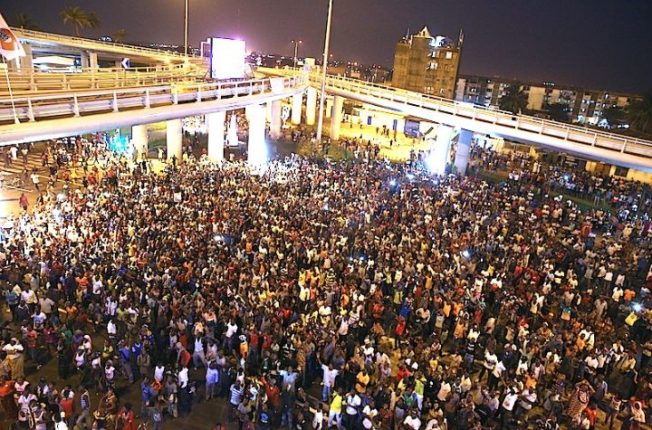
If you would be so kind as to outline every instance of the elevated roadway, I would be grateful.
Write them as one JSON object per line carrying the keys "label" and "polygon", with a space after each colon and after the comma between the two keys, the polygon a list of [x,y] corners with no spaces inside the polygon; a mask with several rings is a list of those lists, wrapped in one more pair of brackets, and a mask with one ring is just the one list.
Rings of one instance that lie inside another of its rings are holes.
{"label": "elevated roadway", "polygon": [[54,94],[36,94],[11,98],[5,97],[0,99],[0,145],[30,142],[141,124],[157,122],[222,111],[244,108],[286,98],[305,91],[308,77],[297,75],[280,78],[265,78],[242,81],[206,83],[198,82],[97,90],[67,91]]}
{"label": "elevated roadway", "polygon": [[[645,171],[652,172],[652,141],[633,138],[558,122],[481,107],[423,94],[342,77],[329,75],[326,79],[326,90],[329,94],[369,104],[408,116],[420,118],[424,120],[538,146],[616,165]],[[296,75],[297,71],[288,69],[257,68],[257,73],[269,76],[289,76]],[[310,73],[305,73],[311,86],[318,89],[321,85],[321,75],[317,70]]]}
{"label": "elevated roadway", "polygon": [[204,58],[169,51],[111,42],[107,42],[85,38],[24,29],[12,28],[13,32],[20,41],[29,45],[33,53],[78,53],[82,51],[97,52],[115,59],[120,59],[126,57],[130,58],[133,62],[154,63],[169,64],[189,62],[203,63]]}

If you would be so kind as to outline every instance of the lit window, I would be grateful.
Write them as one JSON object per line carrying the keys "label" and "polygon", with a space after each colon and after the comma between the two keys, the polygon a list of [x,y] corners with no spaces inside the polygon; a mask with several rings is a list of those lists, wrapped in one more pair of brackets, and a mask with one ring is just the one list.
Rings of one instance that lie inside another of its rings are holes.
{"label": "lit window", "polygon": [[452,59],[453,55],[454,54],[450,51],[447,51],[446,54],[446,59]]}

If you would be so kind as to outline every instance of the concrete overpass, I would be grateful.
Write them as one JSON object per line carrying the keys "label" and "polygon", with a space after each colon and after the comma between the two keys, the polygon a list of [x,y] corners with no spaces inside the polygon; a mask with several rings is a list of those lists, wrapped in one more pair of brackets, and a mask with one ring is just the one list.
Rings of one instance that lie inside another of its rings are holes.
{"label": "concrete overpass", "polygon": [[[547,148],[594,160],[652,173],[652,141],[642,140],[524,115],[517,115],[507,112],[475,106],[446,99],[370,83],[338,76],[328,76],[326,82],[326,90],[328,94],[335,96],[331,118],[331,136],[337,138],[342,115],[342,99],[349,99],[377,106],[399,114],[410,116],[437,123],[444,127],[461,129],[460,138],[462,144],[458,143],[458,156],[462,145],[462,158],[468,150],[472,133],[480,133]],[[321,84],[321,75],[317,70],[310,73],[303,72],[308,76],[310,84],[308,91],[306,115],[308,124],[314,124],[316,93]],[[269,76],[289,76],[297,73],[297,71],[286,69],[257,68],[257,73]],[[464,160],[457,160],[456,164],[466,168]],[[452,130],[445,130],[443,134],[452,135]]]}
{"label": "concrete overpass", "polygon": [[[207,66],[205,59],[166,51],[29,30],[15,29],[16,36],[23,42],[27,55],[9,63],[11,67],[6,79],[0,86],[0,145],[11,145],[132,126],[132,142],[138,155],[147,153],[147,124],[166,121],[168,157],[182,158],[182,118],[204,114],[209,134],[208,156],[215,161],[222,159],[225,139],[225,119],[227,111],[245,108],[249,123],[249,161],[255,164],[263,161],[266,120],[268,115],[271,135],[281,135],[281,100],[303,92],[307,86],[307,77],[297,74],[287,77],[217,82],[206,79]],[[39,54],[81,55],[83,67],[72,73],[35,72],[32,62],[33,57]],[[118,62],[126,57],[151,66],[140,68],[104,67],[100,67],[100,59]]]}
{"label": "concrete overpass", "polygon": [[164,64],[175,64],[187,62],[203,63],[204,59],[190,55],[188,56],[180,53],[119,43],[107,42],[85,38],[44,32],[32,30],[11,28],[15,35],[23,44],[28,54],[36,54],[49,55],[53,54],[66,55],[82,55],[82,60],[88,60],[86,67],[96,67],[98,58],[103,58],[107,60],[120,61],[127,56],[133,62],[147,65]]}
{"label": "concrete overpass", "polygon": [[[168,135],[168,153],[180,159],[181,145],[181,118],[206,114],[209,131],[215,144],[214,152],[222,152],[224,144],[224,122],[226,111],[246,108],[252,129],[256,128],[258,145],[262,139],[259,134],[265,131],[265,116],[264,105],[269,103],[275,116],[271,119],[272,133],[280,134],[281,120],[281,100],[304,92],[307,85],[304,75],[282,78],[266,78],[235,82],[189,83],[106,90],[90,90],[41,95],[40,94],[0,99],[0,130],[0,145],[11,145],[118,128],[167,121],[173,125],[174,136]],[[146,147],[146,136],[140,128],[134,135],[139,137],[135,143],[141,153]],[[211,139],[209,135],[209,152],[211,152]]]}

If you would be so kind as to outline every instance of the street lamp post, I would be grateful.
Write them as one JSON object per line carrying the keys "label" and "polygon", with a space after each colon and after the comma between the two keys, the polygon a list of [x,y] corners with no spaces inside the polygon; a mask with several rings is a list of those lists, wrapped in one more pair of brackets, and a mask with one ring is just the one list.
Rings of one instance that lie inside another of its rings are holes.
{"label": "street lamp post", "polygon": [[294,56],[293,67],[296,68],[297,66],[298,49],[298,45],[303,43],[302,42],[301,40],[292,40],[292,42],[294,45]]}
{"label": "street lamp post", "polygon": [[329,51],[331,27],[332,16],[333,0],[329,0],[328,12],[326,30],[324,50],[323,57],[321,86],[319,107],[319,111],[317,131],[317,141],[321,143],[323,128],[324,111],[326,82],[327,68],[329,56]]}
{"label": "street lamp post", "polygon": [[185,0],[185,10],[184,31],[184,52],[187,57],[188,54],[188,32],[189,10],[189,0]]}

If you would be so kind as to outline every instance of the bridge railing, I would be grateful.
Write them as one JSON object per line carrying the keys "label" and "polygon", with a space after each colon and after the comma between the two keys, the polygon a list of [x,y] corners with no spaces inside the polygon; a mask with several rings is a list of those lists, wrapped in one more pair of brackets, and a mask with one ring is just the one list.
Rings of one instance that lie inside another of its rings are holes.
{"label": "bridge railing", "polygon": [[89,114],[116,112],[124,110],[190,103],[199,103],[208,101],[259,95],[272,95],[284,90],[296,89],[306,85],[308,81],[302,76],[281,78],[282,88],[273,83],[271,78],[226,82],[202,83],[184,83],[134,88],[116,89],[15,97],[11,99],[6,97],[0,98],[0,123],[36,121],[58,118],[77,117]]}
{"label": "bridge railing", "polygon": [[[389,87],[376,84],[370,84],[344,77],[328,75],[327,80],[327,86],[342,89],[388,100],[392,102],[399,102],[473,120],[562,139],[567,141],[605,148],[621,152],[652,157],[652,141],[629,137],[593,129],[524,115],[516,115],[512,113],[484,107],[457,102],[447,99]],[[320,81],[321,77],[313,73],[309,78],[314,81]]]}
{"label": "bridge railing", "polygon": [[108,42],[92,39],[79,37],[38,31],[18,28],[11,28],[19,39],[26,39],[45,40],[57,43],[66,44],[93,44],[97,46],[99,51],[103,47],[110,47],[117,48],[123,51],[128,50],[132,52],[150,56],[172,57],[176,59],[182,60],[186,58],[197,58],[191,54],[187,55],[177,52],[137,46],[122,43]]}
{"label": "bridge railing", "polygon": [[[38,92],[82,90],[87,89],[100,89],[161,84],[168,82],[179,81],[205,77],[206,71],[191,65],[175,65],[162,68],[144,68],[124,69],[114,68],[88,69],[84,71],[71,73],[55,72],[36,72],[30,73],[12,72],[8,73],[9,84],[14,95],[18,95],[24,92]],[[5,79],[0,79],[0,96],[9,94],[9,88]]]}

